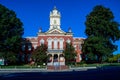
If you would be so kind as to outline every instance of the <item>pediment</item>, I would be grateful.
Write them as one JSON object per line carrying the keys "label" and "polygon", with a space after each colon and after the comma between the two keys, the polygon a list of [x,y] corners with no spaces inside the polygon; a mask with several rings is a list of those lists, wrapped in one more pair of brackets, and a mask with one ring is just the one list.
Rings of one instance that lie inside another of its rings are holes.
{"label": "pediment", "polygon": [[49,30],[45,33],[57,34],[66,33],[64,31],[57,29],[51,29],[53,30]]}
{"label": "pediment", "polygon": [[59,34],[60,32],[56,30],[52,31],[51,33],[55,34]]}

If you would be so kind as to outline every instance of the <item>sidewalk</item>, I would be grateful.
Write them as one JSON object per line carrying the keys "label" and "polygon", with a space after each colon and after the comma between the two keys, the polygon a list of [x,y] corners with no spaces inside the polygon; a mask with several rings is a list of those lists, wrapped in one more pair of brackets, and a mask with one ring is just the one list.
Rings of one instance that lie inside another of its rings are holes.
{"label": "sidewalk", "polygon": [[47,68],[30,68],[32,69],[28,68],[30,69],[26,68],[20,68],[22,69],[15,68],[13,68],[9,69],[11,68],[7,69],[0,69],[0,73],[10,73],[23,72],[55,72],[68,71],[84,71],[90,69],[98,69],[95,67],[75,67],[71,68],[71,66],[69,69],[63,70],[47,70]]}

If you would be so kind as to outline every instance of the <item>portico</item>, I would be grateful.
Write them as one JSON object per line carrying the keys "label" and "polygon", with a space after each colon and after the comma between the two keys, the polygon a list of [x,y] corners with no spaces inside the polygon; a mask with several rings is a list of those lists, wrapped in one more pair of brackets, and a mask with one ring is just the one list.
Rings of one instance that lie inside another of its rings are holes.
{"label": "portico", "polygon": [[54,53],[56,52],[48,53],[48,60],[47,64],[48,66],[55,65],[65,65],[65,59],[63,53],[60,53],[63,51],[58,51],[60,52]]}

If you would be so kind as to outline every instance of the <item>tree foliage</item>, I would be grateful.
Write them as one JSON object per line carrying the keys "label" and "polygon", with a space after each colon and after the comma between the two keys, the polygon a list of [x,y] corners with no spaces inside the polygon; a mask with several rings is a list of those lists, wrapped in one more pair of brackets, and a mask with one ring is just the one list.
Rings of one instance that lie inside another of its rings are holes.
{"label": "tree foliage", "polygon": [[[23,29],[22,25],[23,25],[19,18],[18,19],[14,11],[10,10],[4,6],[0,4],[0,52],[7,55],[9,53],[7,52],[17,53],[19,52],[20,46],[21,41],[23,33]],[[6,58],[8,58],[7,56]]]}
{"label": "tree foliage", "polygon": [[89,15],[87,15],[85,25],[86,25],[86,29],[85,32],[88,37],[85,41],[85,42],[83,46],[83,50],[82,50],[84,54],[92,54],[96,55],[97,58],[96,58],[100,63],[106,56],[106,58],[111,55],[112,55],[112,54],[116,49],[117,51],[117,46],[113,43],[116,41],[120,39],[120,33],[119,26],[118,22],[114,21],[114,16],[112,12],[109,8],[106,8],[100,5],[94,7],[92,13],[91,11]]}
{"label": "tree foliage", "polygon": [[47,62],[47,46],[45,44],[41,44],[41,46],[38,46],[37,49],[35,49],[32,53],[32,57],[35,61],[37,64],[42,64]]}
{"label": "tree foliage", "polygon": [[18,54],[18,63],[21,64],[26,63],[30,63],[31,62],[31,58],[30,58],[33,50],[34,48],[33,49],[31,41],[25,38],[22,39],[21,47],[20,54]]}
{"label": "tree foliage", "polygon": [[118,58],[120,61],[120,54],[116,54],[116,55],[111,56],[113,57],[108,58],[108,62],[112,63],[113,62],[118,62]]}
{"label": "tree foliage", "polygon": [[65,56],[65,63],[68,64],[66,65],[71,64],[75,62],[75,58],[76,54],[75,50],[71,43],[66,43],[66,46],[64,51],[63,52]]}

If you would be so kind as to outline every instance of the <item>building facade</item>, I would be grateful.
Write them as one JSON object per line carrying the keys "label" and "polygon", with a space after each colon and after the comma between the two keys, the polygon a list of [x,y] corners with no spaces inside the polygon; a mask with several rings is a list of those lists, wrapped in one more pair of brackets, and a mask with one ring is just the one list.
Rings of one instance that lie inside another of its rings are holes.
{"label": "building facade", "polygon": [[40,28],[36,37],[27,37],[26,39],[30,41],[32,44],[32,45],[34,48],[35,49],[42,44],[46,44],[48,47],[47,55],[51,56],[50,57],[50,59],[47,64],[48,65],[55,65],[56,63],[56,62],[60,65],[65,65],[65,60],[63,52],[64,48],[65,50],[66,43],[72,43],[73,47],[74,46],[76,53],[77,51],[76,62],[80,62],[82,60],[81,56],[82,52],[81,53],[82,46],[80,45],[84,43],[84,38],[76,37],[78,38],[73,37],[73,34],[71,29],[68,29],[68,32],[63,31],[61,28],[61,15],[60,13],[56,8],[55,6],[54,8],[50,13],[50,26],[48,31],[44,32],[43,33],[41,28]]}

